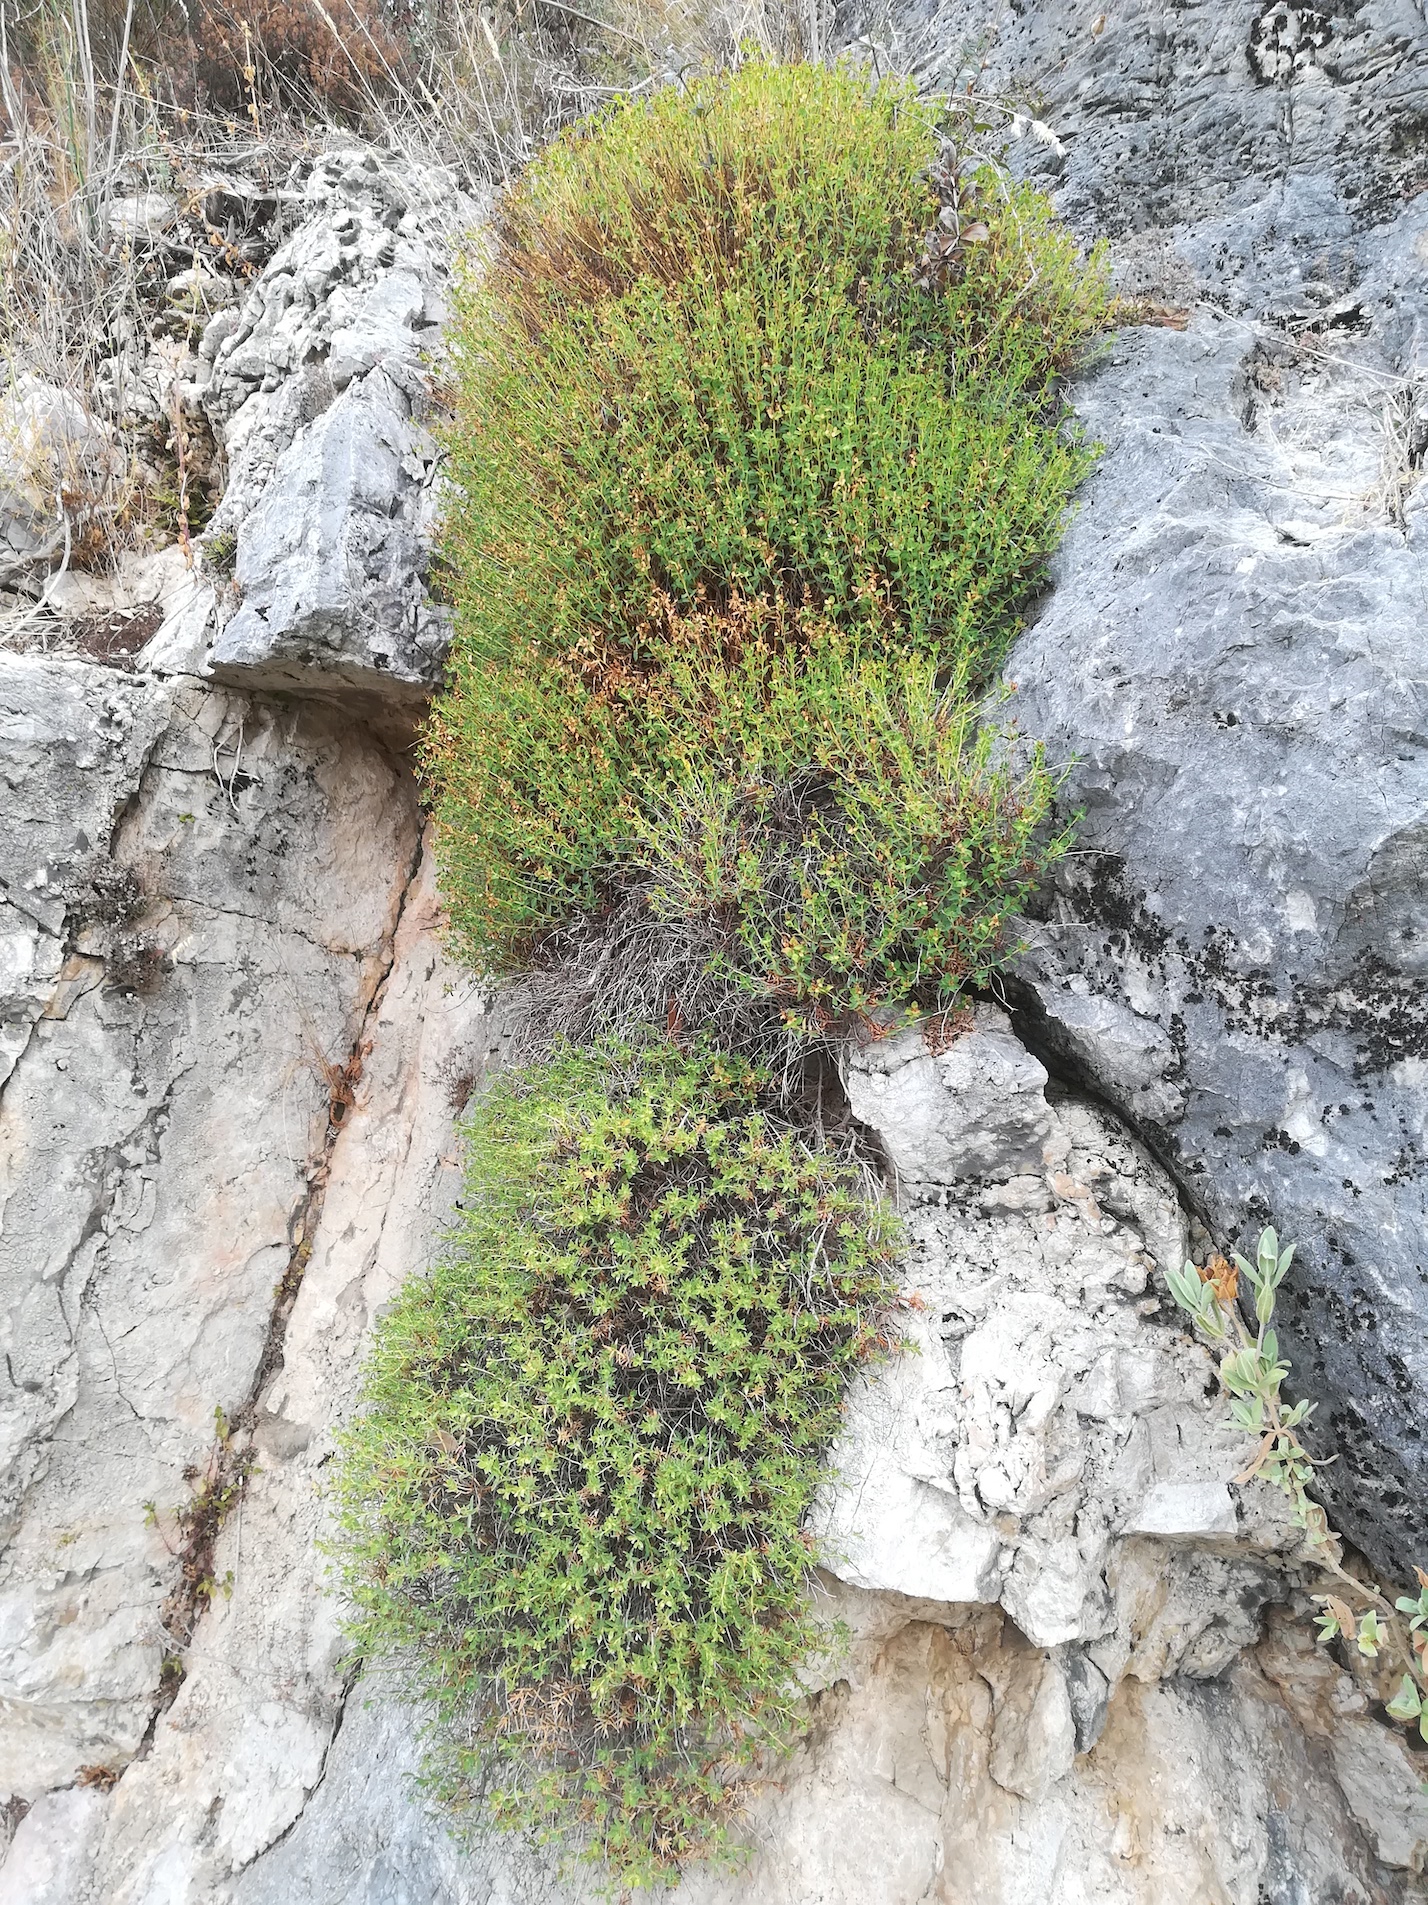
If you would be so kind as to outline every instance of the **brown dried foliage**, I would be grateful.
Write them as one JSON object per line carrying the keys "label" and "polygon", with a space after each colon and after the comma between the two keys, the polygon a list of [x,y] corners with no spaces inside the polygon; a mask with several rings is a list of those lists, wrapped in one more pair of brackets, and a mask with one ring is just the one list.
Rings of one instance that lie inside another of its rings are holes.
{"label": "brown dried foliage", "polygon": [[222,0],[204,0],[183,39],[195,102],[239,114],[248,110],[256,87],[285,107],[351,120],[360,117],[371,100],[389,95],[405,69],[405,56],[379,0],[334,0],[326,20],[311,0],[248,0],[230,6]]}

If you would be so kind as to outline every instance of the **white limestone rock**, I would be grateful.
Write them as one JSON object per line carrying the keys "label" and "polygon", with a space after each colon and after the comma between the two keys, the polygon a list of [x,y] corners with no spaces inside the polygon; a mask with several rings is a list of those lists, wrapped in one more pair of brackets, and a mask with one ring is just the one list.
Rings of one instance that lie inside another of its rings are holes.
{"label": "white limestone rock", "polygon": [[447,174],[392,162],[358,147],[329,153],[309,170],[299,187],[311,214],[273,256],[240,306],[219,311],[204,331],[193,391],[223,445],[229,465],[225,493],[203,540],[211,550],[234,544],[234,590],[215,590],[205,671],[230,684],[339,697],[369,717],[416,712],[439,679],[450,627],[425,586],[434,503],[435,447],[424,421],[427,404],[425,354],[439,337],[453,246],[480,211]]}
{"label": "white limestone rock", "polygon": [[850,1051],[845,1066],[845,1083],[854,1117],[876,1130],[897,1178],[911,1184],[950,1184],[962,1179],[1008,1176],[1043,1169],[1054,1126],[1044,1095],[1046,1070],[1013,1035],[1006,1015],[993,1006],[979,1003],[972,1008],[973,1026],[944,1050],[933,1051],[919,1027]]}
{"label": "white limestone rock", "polygon": [[41,949],[11,1002],[15,1028],[0,1150],[0,1607],[0,1791],[32,1799],[89,1765],[120,1766],[137,1748],[153,1713],[167,1640],[158,1613],[177,1571],[175,1515],[212,1448],[216,1406],[232,1416],[246,1397],[263,1354],[275,1284],[284,1276],[324,1142],[332,1094],[323,1066],[346,1064],[385,966],[418,841],[414,794],[379,746],[328,710],[305,713],[187,682],[163,684],[82,664],[0,655],[2,771],[26,796],[5,834],[11,916],[37,932]]}

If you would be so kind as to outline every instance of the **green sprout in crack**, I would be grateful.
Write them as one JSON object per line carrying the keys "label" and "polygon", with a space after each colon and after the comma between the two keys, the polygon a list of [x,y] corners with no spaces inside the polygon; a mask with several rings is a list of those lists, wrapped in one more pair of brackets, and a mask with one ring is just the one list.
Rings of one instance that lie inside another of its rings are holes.
{"label": "green sprout in crack", "polygon": [[[1393,1598],[1345,1568],[1342,1547],[1322,1506],[1308,1495],[1317,1465],[1297,1433],[1314,1411],[1311,1402],[1286,1403],[1282,1391],[1292,1368],[1282,1357],[1273,1324],[1277,1294],[1292,1263],[1295,1245],[1281,1246],[1275,1230],[1268,1226],[1260,1235],[1253,1262],[1238,1253],[1212,1256],[1202,1269],[1188,1260],[1181,1271],[1167,1273],[1171,1293],[1205,1340],[1221,1352],[1219,1377],[1234,1425],[1258,1443],[1252,1458],[1235,1479],[1240,1485],[1261,1476],[1287,1497],[1293,1522],[1304,1531],[1309,1562],[1334,1578],[1343,1591],[1316,1595],[1322,1610],[1315,1618],[1321,1644],[1341,1639],[1364,1659],[1400,1671],[1398,1690],[1384,1705],[1389,1717],[1416,1727],[1428,1743],[1428,1573],[1416,1568],[1419,1593]],[[1246,1322],[1241,1307],[1241,1285],[1252,1298],[1253,1329]]]}

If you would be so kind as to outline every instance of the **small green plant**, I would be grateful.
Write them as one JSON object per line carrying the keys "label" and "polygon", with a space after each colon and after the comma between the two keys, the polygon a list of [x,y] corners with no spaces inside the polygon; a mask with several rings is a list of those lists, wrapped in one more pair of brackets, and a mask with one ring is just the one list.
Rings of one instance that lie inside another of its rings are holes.
{"label": "small green plant", "polygon": [[[1261,1233],[1253,1262],[1235,1252],[1231,1261],[1216,1254],[1202,1270],[1192,1262],[1167,1277],[1173,1296],[1208,1342],[1223,1350],[1219,1372],[1235,1425],[1258,1440],[1254,1458],[1236,1479],[1240,1484],[1260,1475],[1287,1495],[1294,1523],[1304,1530],[1310,1559],[1337,1580],[1342,1592],[1316,1596],[1324,1611],[1315,1618],[1323,1643],[1341,1638],[1368,1661],[1386,1660],[1402,1670],[1399,1686],[1385,1708],[1392,1718],[1416,1726],[1428,1743],[1428,1574],[1417,1568],[1418,1596],[1392,1598],[1344,1567],[1342,1549],[1321,1505],[1309,1497],[1315,1466],[1297,1432],[1314,1411],[1311,1403],[1285,1404],[1281,1389],[1291,1367],[1282,1360],[1272,1325],[1277,1293],[1292,1262],[1294,1245],[1282,1246],[1273,1227]],[[1238,1308],[1241,1278],[1253,1297],[1255,1328],[1249,1330]]]}
{"label": "small green plant", "polygon": [[719,1846],[748,1768],[799,1730],[796,1667],[820,1635],[806,1589],[815,1557],[803,1525],[852,1370],[889,1347],[897,1229],[851,1163],[816,1147],[765,1110],[767,1080],[740,1058],[658,1044],[577,1051],[498,1081],[465,1124],[468,1164],[462,1213],[433,1274],[410,1284],[378,1329],[357,1421],[344,1440],[339,1480],[340,1563],[361,1654],[405,1661],[430,1712],[429,1773],[438,1793],[457,1804],[479,1796],[495,1822],[572,1843],[619,1884],[638,1887]]}

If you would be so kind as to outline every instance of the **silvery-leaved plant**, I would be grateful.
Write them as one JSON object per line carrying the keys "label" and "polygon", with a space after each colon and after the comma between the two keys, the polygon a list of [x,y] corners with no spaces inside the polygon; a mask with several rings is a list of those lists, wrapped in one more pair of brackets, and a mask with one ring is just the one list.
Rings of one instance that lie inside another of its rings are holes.
{"label": "silvery-leaved plant", "polygon": [[[1317,1595],[1323,1611],[1315,1618],[1321,1642],[1342,1638],[1366,1660],[1386,1659],[1403,1669],[1398,1690],[1385,1708],[1391,1718],[1416,1726],[1428,1742],[1428,1573],[1416,1569],[1419,1593],[1392,1600],[1373,1583],[1359,1579],[1344,1567],[1341,1546],[1322,1507],[1308,1496],[1316,1465],[1299,1439],[1298,1428],[1312,1415],[1313,1405],[1303,1401],[1288,1406],[1281,1389],[1290,1372],[1272,1326],[1277,1293],[1293,1260],[1294,1245],[1281,1246],[1275,1230],[1268,1226],[1260,1236],[1253,1262],[1236,1252],[1230,1260],[1216,1253],[1202,1268],[1188,1260],[1181,1271],[1167,1273],[1171,1292],[1205,1340],[1221,1352],[1219,1375],[1235,1425],[1258,1442],[1253,1458],[1234,1480],[1242,1484],[1259,1475],[1275,1484],[1288,1498],[1294,1523],[1304,1530],[1309,1560],[1336,1578],[1345,1593]],[[1241,1283],[1253,1301],[1253,1329],[1242,1314]]]}

